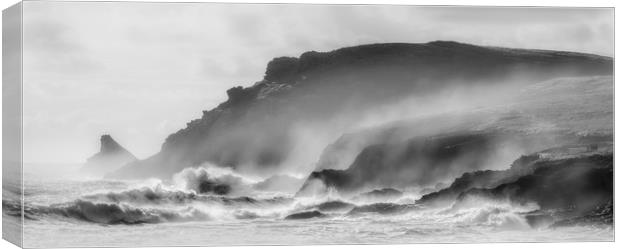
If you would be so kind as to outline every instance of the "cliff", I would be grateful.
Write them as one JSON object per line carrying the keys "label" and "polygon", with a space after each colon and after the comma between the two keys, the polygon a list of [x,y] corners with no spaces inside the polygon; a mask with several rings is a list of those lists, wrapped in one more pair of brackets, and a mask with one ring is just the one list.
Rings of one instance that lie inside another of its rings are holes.
{"label": "cliff", "polygon": [[[454,42],[438,41],[422,44],[407,44],[401,43],[375,44],[344,48],[328,52],[307,52],[298,57],[280,57],[269,62],[264,78],[250,87],[235,87],[227,90],[228,100],[209,111],[204,111],[202,117],[188,122],[186,127],[171,135],[165,140],[160,152],[149,158],[131,163],[106,176],[114,178],[168,177],[184,168],[207,162],[252,172],[258,172],[269,175],[277,172],[290,163],[291,158],[295,159],[303,155],[316,161],[321,150],[304,149],[307,144],[296,132],[302,128],[306,130],[321,130],[326,138],[333,139],[338,137],[344,124],[353,122],[377,107],[388,105],[406,98],[429,95],[451,86],[458,85],[462,87],[491,85],[516,79],[523,82],[536,82],[561,76],[607,75],[612,73],[612,58],[593,55],[567,52],[484,47]],[[304,161],[297,164],[309,164],[314,161]]]}

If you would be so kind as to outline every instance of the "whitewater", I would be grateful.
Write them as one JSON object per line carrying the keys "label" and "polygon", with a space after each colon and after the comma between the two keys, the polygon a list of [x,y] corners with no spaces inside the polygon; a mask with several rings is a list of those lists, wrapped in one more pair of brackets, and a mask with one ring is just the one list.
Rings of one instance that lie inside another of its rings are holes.
{"label": "whitewater", "polygon": [[[468,205],[455,205],[437,209],[430,209],[415,204],[418,193],[407,193],[397,198],[370,199],[343,197],[332,191],[324,196],[296,197],[294,193],[259,191],[251,188],[251,179],[221,173],[219,169],[192,168],[176,174],[170,182],[154,179],[139,181],[101,180],[60,177],[52,177],[46,173],[27,173],[24,184],[24,247],[85,247],[102,245],[123,247],[138,246],[265,245],[356,244],[442,243],[608,241],[613,241],[613,227],[609,225],[556,227],[547,224],[531,225],[523,214],[539,209],[535,203],[518,204],[479,199]],[[234,182],[241,191],[227,195],[201,194],[196,191],[196,183],[205,172],[213,174],[220,172],[219,178]],[[3,218],[17,222],[20,212],[18,192],[4,188]],[[61,170],[57,175],[72,176]]]}

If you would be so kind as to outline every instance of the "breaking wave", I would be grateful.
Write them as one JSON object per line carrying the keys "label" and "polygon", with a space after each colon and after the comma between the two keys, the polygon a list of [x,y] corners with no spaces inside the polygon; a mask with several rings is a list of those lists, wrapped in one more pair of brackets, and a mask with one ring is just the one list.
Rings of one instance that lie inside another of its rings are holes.
{"label": "breaking wave", "polygon": [[189,190],[204,194],[227,195],[248,195],[253,192],[251,186],[255,181],[236,173],[230,169],[211,165],[205,167],[187,168],[178,173],[173,176],[173,184],[186,190]]}
{"label": "breaking wave", "polygon": [[[151,180],[135,185],[127,185],[125,190],[119,190],[84,194],[72,201],[45,205],[33,203],[26,203],[23,208],[24,219],[37,220],[47,217],[110,225],[127,225],[153,223],[263,219],[284,221],[293,220],[333,219],[337,220],[356,219],[362,220],[367,219],[406,222],[421,221],[454,224],[458,226],[474,226],[506,230],[518,230],[552,226],[553,222],[546,221],[547,216],[535,217],[531,214],[541,208],[534,203],[513,203],[507,200],[475,195],[467,195],[454,201],[451,206],[433,207],[416,204],[414,192],[404,192],[394,189],[379,189],[353,196],[342,196],[334,188],[328,188],[325,195],[307,197],[288,194],[284,192],[267,194],[254,187],[258,181],[235,173],[225,168],[209,168],[199,167],[186,169],[176,174],[170,182]],[[23,206],[17,201],[4,200],[3,205],[4,214],[20,218]]]}
{"label": "breaking wave", "polygon": [[56,205],[50,207],[37,209],[44,214],[53,214],[85,221],[104,224],[131,224],[152,223],[171,222],[194,221],[200,221],[209,219],[209,215],[192,207],[176,210],[155,209],[147,208],[138,208],[123,204],[103,203],[96,203],[82,200],[78,200],[70,204]]}
{"label": "breaking wave", "polygon": [[[339,198],[329,198],[312,202],[298,198],[286,197],[261,198],[241,197],[230,197],[196,193],[192,191],[170,190],[160,187],[153,188],[143,187],[124,191],[86,195],[72,202],[51,205],[47,206],[24,205],[24,217],[35,221],[44,217],[53,217],[101,224],[116,225],[120,224],[129,225],[151,223],[257,219],[280,220],[300,220],[333,218],[338,219],[394,219],[403,221],[421,218],[431,221],[456,224],[460,226],[478,226],[502,229],[528,229],[532,227],[525,214],[539,209],[536,204],[521,205],[493,200],[481,199],[471,199],[458,202],[448,208],[440,209],[432,209],[414,204],[406,204],[391,202],[357,203],[349,199]],[[4,209],[9,211],[11,216],[20,216],[21,212],[19,203],[2,202]]]}
{"label": "breaking wave", "polygon": [[431,212],[423,212],[426,217],[439,222],[451,222],[461,226],[478,226],[506,230],[512,230],[529,229],[533,227],[526,217],[529,212],[539,210],[539,206],[534,203],[519,204],[506,200],[495,200],[482,197],[469,197],[455,202],[452,206],[442,209],[435,209]]}

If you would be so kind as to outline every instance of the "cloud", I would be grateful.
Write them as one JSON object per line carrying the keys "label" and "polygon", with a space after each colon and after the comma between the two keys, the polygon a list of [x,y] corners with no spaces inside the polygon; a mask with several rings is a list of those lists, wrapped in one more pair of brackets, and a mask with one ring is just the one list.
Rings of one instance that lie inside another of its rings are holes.
{"label": "cloud", "polygon": [[97,69],[100,65],[93,60],[85,49],[82,44],[72,38],[71,30],[70,26],[62,23],[48,20],[42,18],[29,21],[25,27],[23,32],[24,38],[25,68],[30,68],[64,74],[78,74]]}

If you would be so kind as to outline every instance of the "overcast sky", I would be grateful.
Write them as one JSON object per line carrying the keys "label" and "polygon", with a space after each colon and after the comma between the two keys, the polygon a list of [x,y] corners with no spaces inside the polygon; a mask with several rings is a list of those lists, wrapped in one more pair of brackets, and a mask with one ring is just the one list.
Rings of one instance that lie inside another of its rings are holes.
{"label": "overcast sky", "polygon": [[375,6],[199,4],[193,3],[63,2],[38,2],[24,2],[24,159],[31,162],[82,162],[99,149],[98,139],[101,134],[108,133],[139,158],[144,158],[157,152],[166,136],[185,126],[186,122],[201,116],[201,111],[210,109],[226,99],[225,90],[236,85],[249,86],[262,79],[267,61],[277,56],[298,56],[307,50],[328,51],[342,47],[367,43],[394,42],[421,43],[436,40],[452,40],[482,45],[578,51],[613,56],[613,9],[504,8]]}

